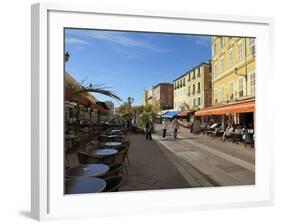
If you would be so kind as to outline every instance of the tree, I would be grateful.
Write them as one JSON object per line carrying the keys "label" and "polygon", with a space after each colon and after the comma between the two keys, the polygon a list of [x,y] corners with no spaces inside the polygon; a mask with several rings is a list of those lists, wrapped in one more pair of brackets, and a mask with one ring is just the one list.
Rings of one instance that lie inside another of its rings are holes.
{"label": "tree", "polygon": [[181,104],[180,109],[182,111],[186,110],[190,110],[190,107],[187,103],[183,102],[185,103]]}
{"label": "tree", "polygon": [[66,81],[66,86],[69,87],[72,91],[71,95],[67,96],[66,95],[66,100],[70,101],[74,98],[80,95],[81,96],[85,95],[85,94],[90,92],[94,93],[98,93],[112,98],[119,101],[123,101],[122,100],[119,96],[115,94],[111,91],[106,89],[106,87],[99,85],[94,86],[93,84],[84,84],[85,81],[83,79],[82,81],[78,83],[74,83],[69,81]]}

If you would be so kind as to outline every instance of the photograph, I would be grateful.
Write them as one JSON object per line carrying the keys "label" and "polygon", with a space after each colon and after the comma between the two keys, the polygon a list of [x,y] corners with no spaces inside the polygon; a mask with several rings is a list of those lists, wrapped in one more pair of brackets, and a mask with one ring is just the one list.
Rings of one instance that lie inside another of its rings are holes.
{"label": "photograph", "polygon": [[209,35],[194,33],[170,33],[65,27],[63,36],[64,48],[62,55],[64,62],[64,145],[64,194],[74,194],[160,190],[255,185],[255,135],[256,121],[255,82],[256,64],[255,59],[256,37],[245,36]]}

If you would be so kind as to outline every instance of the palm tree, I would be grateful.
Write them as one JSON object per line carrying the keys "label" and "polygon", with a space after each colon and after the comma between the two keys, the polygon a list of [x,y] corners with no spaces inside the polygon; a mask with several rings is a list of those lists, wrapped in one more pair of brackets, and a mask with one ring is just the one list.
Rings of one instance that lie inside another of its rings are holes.
{"label": "palm tree", "polygon": [[122,100],[118,95],[114,94],[115,93],[111,91],[106,89],[107,88],[102,85],[98,85],[94,86],[91,84],[84,85],[85,80],[82,80],[80,83],[67,80],[66,81],[66,86],[73,90],[72,91],[71,95],[67,96],[66,95],[66,100],[72,101],[70,100],[80,95],[80,96],[90,92],[94,93],[98,93],[112,98],[118,101],[122,101]]}
{"label": "palm tree", "polygon": [[190,106],[186,103],[184,102],[180,107],[181,112],[182,111],[186,110],[190,110]]}

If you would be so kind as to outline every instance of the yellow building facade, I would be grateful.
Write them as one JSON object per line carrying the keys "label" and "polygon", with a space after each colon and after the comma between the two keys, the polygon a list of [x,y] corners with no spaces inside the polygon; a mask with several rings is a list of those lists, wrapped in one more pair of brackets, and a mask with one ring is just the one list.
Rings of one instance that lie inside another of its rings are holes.
{"label": "yellow building facade", "polygon": [[202,63],[200,64],[184,74],[173,81],[174,85],[174,109],[179,111],[184,109],[185,110],[189,110],[184,105],[188,105],[189,109],[196,109],[203,108],[207,107],[211,105],[212,95],[212,80],[211,71],[212,73],[211,63]]}
{"label": "yellow building facade", "polygon": [[248,99],[255,98],[255,38],[226,37],[212,37],[212,62],[213,72],[212,76],[213,90],[212,105],[216,105],[234,102]]}

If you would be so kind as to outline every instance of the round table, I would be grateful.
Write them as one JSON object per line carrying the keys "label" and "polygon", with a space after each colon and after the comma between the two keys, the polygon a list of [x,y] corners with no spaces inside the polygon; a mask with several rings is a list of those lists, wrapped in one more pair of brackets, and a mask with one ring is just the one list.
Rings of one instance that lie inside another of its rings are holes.
{"label": "round table", "polygon": [[120,146],[122,143],[120,142],[103,142],[99,144],[103,145],[101,146],[108,147],[112,147],[112,148]]}
{"label": "round table", "polygon": [[66,134],[64,135],[65,139],[74,139],[80,137],[80,135],[76,134]]}
{"label": "round table", "polygon": [[95,177],[101,175],[105,173],[109,170],[109,166],[104,164],[89,164],[87,165],[83,165],[71,168],[70,169],[66,171],[65,175],[69,177]]}
{"label": "round table", "polygon": [[90,193],[95,193],[100,192],[104,190],[106,186],[106,181],[102,179],[98,178],[82,178],[78,179],[69,180],[65,181],[65,194],[71,194]]}
{"label": "round table", "polygon": [[116,154],[118,151],[119,150],[108,148],[106,149],[102,149],[90,150],[88,153],[95,156],[100,156],[102,157]]}

